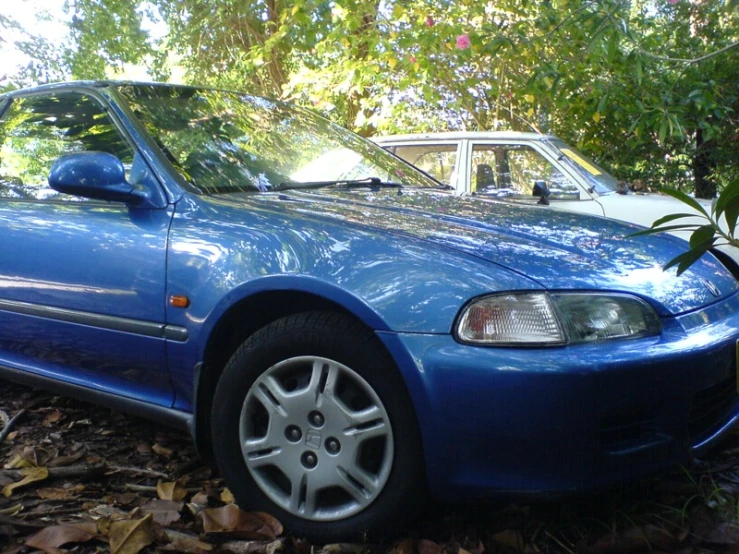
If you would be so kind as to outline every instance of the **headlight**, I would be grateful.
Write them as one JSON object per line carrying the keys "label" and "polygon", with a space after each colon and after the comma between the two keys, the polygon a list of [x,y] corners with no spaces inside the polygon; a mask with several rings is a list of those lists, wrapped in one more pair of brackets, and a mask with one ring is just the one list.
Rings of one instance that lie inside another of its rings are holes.
{"label": "headlight", "polygon": [[646,303],[635,297],[623,294],[563,293],[552,294],[537,292],[495,294],[480,298],[466,306],[458,320],[456,331],[458,339],[468,343],[510,346],[523,345],[558,345],[594,341],[641,337],[659,334],[662,329],[658,314]]}

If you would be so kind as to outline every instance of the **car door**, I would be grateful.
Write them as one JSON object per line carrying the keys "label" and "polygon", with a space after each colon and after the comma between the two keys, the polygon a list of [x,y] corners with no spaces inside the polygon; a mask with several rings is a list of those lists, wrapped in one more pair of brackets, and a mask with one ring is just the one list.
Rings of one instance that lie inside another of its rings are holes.
{"label": "car door", "polygon": [[[169,407],[173,401],[167,368],[164,332],[166,243],[172,209],[140,209],[121,203],[98,201],[58,193],[47,185],[52,164],[63,154],[84,151],[103,151],[116,155],[127,168],[145,163],[108,113],[103,101],[84,91],[52,92],[15,97],[0,118],[0,362],[0,370],[26,372]],[[159,187],[147,171],[136,171],[142,177],[138,187]]]}
{"label": "car door", "polygon": [[535,204],[542,204],[540,191],[544,185],[549,192],[548,200],[551,207],[599,215],[604,215],[602,208],[571,174],[563,168],[537,143],[518,141],[470,141],[468,152],[468,182],[469,192],[511,202]]}

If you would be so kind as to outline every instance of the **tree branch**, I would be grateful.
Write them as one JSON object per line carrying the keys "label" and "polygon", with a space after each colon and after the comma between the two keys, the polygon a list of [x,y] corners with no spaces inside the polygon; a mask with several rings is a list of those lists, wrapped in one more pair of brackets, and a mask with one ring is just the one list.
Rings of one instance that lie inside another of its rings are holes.
{"label": "tree branch", "polygon": [[637,50],[642,54],[653,59],[669,62],[676,63],[696,64],[718,55],[722,54],[732,49],[739,47],[739,41],[736,41],[720,49],[696,58],[689,59],[687,58],[674,58],[667,56],[663,56],[651,53],[645,50],[637,44]]}

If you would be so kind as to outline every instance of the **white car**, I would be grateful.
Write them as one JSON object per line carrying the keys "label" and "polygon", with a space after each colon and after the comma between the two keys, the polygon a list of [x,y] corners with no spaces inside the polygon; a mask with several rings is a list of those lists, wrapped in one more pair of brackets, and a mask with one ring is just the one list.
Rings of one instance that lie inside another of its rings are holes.
{"label": "white car", "polygon": [[[654,193],[634,192],[584,155],[557,137],[523,132],[449,132],[445,133],[413,134],[373,137],[373,141],[452,188],[459,194],[474,194],[517,203],[543,204],[553,208],[603,216],[649,227],[656,220],[671,213],[690,212],[690,208],[672,197]],[[725,252],[739,264],[739,251],[734,248],[721,247],[720,258]],[[706,210],[710,212],[711,201],[699,200]],[[731,264],[732,271],[739,279],[739,265]],[[682,238],[688,238],[689,233],[676,234]]]}

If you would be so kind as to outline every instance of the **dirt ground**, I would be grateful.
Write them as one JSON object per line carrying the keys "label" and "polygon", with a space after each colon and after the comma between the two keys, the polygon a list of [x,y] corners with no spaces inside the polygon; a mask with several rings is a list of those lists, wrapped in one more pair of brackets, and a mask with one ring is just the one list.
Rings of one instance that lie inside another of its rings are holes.
{"label": "dirt ground", "polygon": [[416,529],[386,544],[349,544],[313,545],[300,538],[284,535],[281,523],[267,514],[241,512],[215,471],[201,464],[187,434],[149,422],[41,391],[0,381],[0,511],[0,552],[111,552],[118,554],[153,552],[280,554],[470,554],[531,552],[610,553],[676,552],[687,554],[706,552],[739,553],[739,434],[729,438],[710,458],[607,494],[525,506],[520,505],[457,507],[433,506]]}

